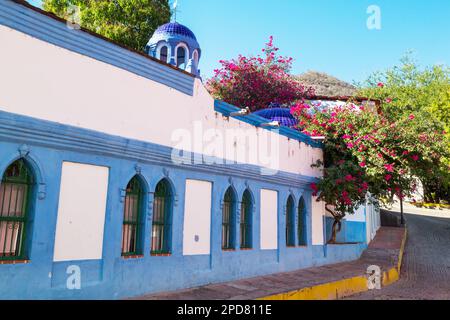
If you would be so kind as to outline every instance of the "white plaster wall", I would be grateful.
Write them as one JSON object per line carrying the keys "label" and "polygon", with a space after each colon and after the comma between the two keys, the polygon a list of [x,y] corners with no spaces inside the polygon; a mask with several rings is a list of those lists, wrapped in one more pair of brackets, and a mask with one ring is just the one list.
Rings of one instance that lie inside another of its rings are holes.
{"label": "white plaster wall", "polygon": [[[236,158],[223,151],[216,151],[222,137],[226,136],[227,129],[244,129],[251,139],[243,144],[231,145],[231,149],[246,150],[248,158],[243,162],[294,173],[318,176],[321,172],[310,167],[311,163],[322,157],[322,151],[304,144],[233,119],[226,119],[214,111],[214,101],[203,86],[200,80],[196,79],[193,97],[166,86],[105,63],[81,55],[34,38],[4,26],[0,26],[0,42],[2,46],[0,53],[0,110],[21,114],[129,138],[175,147],[186,144],[185,137],[191,137],[191,144],[185,150],[214,155],[232,160]],[[263,152],[268,143],[257,144],[250,142],[265,134],[275,139],[274,145],[278,146],[272,154],[273,158],[265,161]],[[200,134],[200,142],[204,134],[209,135],[211,143],[195,143],[194,133]],[[257,157],[253,158],[255,145]],[[211,136],[211,128],[216,130]]]}
{"label": "white plaster wall", "polygon": [[262,250],[273,250],[278,248],[278,195],[277,191],[261,189],[260,198],[261,196],[260,222],[261,226],[260,244]]}
{"label": "white plaster wall", "polygon": [[324,230],[323,221],[324,223],[323,217],[326,215],[325,210],[325,202],[317,202],[317,197],[312,197],[312,245],[324,245]]}
{"label": "white plaster wall", "polygon": [[364,222],[366,221],[366,217],[365,210],[368,206],[367,204],[365,205],[360,207],[356,210],[354,214],[347,214],[345,219],[348,221],[359,222]]}
{"label": "white plaster wall", "polygon": [[186,180],[185,201],[184,219],[183,238],[183,255],[206,255],[210,254],[210,240],[211,210],[212,184],[211,182],[195,180]]}
{"label": "white plaster wall", "polygon": [[370,243],[375,237],[377,233],[377,232],[381,226],[381,220],[380,213],[379,209],[374,206],[370,204],[367,205],[366,224],[366,238],[368,243]]}
{"label": "white plaster wall", "polygon": [[102,260],[103,239],[109,172],[109,168],[76,163],[64,162],[62,168],[61,184],[54,251],[54,261]]}

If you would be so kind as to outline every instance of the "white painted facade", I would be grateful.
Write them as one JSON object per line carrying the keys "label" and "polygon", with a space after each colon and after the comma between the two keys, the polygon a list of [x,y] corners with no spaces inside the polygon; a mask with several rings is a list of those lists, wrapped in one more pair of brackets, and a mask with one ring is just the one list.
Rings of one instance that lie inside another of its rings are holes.
{"label": "white painted facade", "polygon": [[192,180],[186,180],[185,201],[183,236],[183,255],[210,255],[210,243],[212,188],[212,183],[206,181]]}
{"label": "white painted facade", "polygon": [[[66,124],[119,136],[158,144],[234,161],[307,176],[320,176],[320,170],[311,168],[311,164],[322,158],[322,150],[303,143],[232,118],[227,118],[214,111],[214,101],[199,79],[195,80],[194,95],[190,96],[164,85],[108,64],[53,45],[4,26],[0,26],[0,41],[2,45],[2,58],[0,62],[0,70],[7,76],[0,77],[2,92],[0,96],[0,108],[5,111]],[[208,207],[211,184],[189,181],[186,184],[186,197],[191,197],[193,201],[186,201],[186,216],[193,216],[194,220],[185,218],[184,233],[185,246],[183,250],[186,255],[209,254],[209,229],[210,213]],[[275,191],[261,190],[261,248],[266,249],[277,249],[276,210],[277,196]],[[312,230],[313,245],[322,245],[325,241],[323,231],[323,216],[326,215],[323,204],[313,201]],[[276,151],[276,157],[268,158],[266,152],[267,140]],[[346,218],[351,221],[365,221],[363,213],[359,212]],[[59,253],[55,253],[55,261],[68,258]],[[234,130],[235,135],[231,144],[227,136]],[[40,60],[30,59],[30,52]],[[20,61],[20,65],[9,62]],[[197,221],[202,220],[202,228]],[[261,142],[260,137],[268,138]],[[25,86],[27,93],[22,92]],[[97,252],[91,256],[99,256]],[[78,257],[75,251],[73,257]]]}
{"label": "white painted facade", "polygon": [[[194,96],[189,96],[169,87],[113,66],[50,44],[4,26],[0,26],[0,41],[2,45],[2,59],[0,59],[0,69],[5,76],[0,77],[0,85],[2,92],[0,99],[0,108],[5,111],[120,136],[177,148],[181,146],[186,150],[229,160],[256,165],[272,169],[309,176],[316,176],[320,174],[318,170],[311,168],[311,164],[322,157],[322,150],[310,147],[306,144],[232,118],[226,118],[214,111],[214,101],[199,79],[195,80]],[[245,138],[236,143],[226,138],[232,130],[244,130],[239,136]],[[267,140],[278,152],[271,152],[269,159],[266,154]],[[31,54],[39,59],[29,59]],[[10,61],[20,61],[20,65],[14,63]],[[22,88],[28,88],[25,95]],[[244,151],[236,156],[238,150]],[[217,147],[223,144],[223,148]]]}
{"label": "white painted facade", "polygon": [[109,174],[109,168],[97,166],[76,163],[64,162],[62,168],[61,186],[59,198],[59,205],[57,219],[54,253],[54,262],[85,260],[98,260],[102,258],[103,241]]}
{"label": "white painted facade", "polygon": [[313,197],[312,200],[312,245],[321,245],[325,244],[326,240],[328,240],[324,238],[324,226],[325,206],[325,202],[317,202],[317,197]]}
{"label": "white painted facade", "polygon": [[379,208],[376,207],[372,205],[368,205],[366,208],[366,235],[367,243],[370,243],[375,237],[378,230],[380,229],[381,225],[381,221],[380,212]]}
{"label": "white painted facade", "polygon": [[278,195],[277,191],[261,189],[260,195],[261,207],[260,211],[261,217],[261,233],[260,238],[261,242],[260,245],[262,250],[274,250],[278,248]]}
{"label": "white painted facade", "polygon": [[[0,8],[0,110],[1,144],[0,169],[4,171],[18,159],[24,162],[35,179],[28,185],[33,190],[27,219],[31,236],[17,265],[0,265],[0,298],[121,298],[269,274],[291,271],[326,263],[336,263],[356,259],[365,247],[364,240],[343,246],[325,248],[325,212],[323,204],[312,201],[310,183],[322,173],[310,165],[323,158],[319,142],[303,143],[309,139],[291,129],[281,128],[281,133],[259,127],[265,119],[252,115],[244,121],[224,116],[228,110],[237,108],[216,101],[210,96],[200,80],[79,30],[68,30],[65,24],[17,2],[6,1]],[[286,199],[294,196],[297,220],[295,235],[296,248],[287,246]],[[82,276],[80,292],[64,290],[69,269],[79,265]],[[200,166],[179,164],[175,153],[180,149],[204,156]],[[236,192],[228,223],[223,195],[231,187]],[[220,243],[226,225],[235,237],[232,250]],[[209,165],[206,156],[241,164],[234,166]],[[140,177],[141,189],[134,193],[133,177]],[[161,181],[174,188],[158,193]],[[164,229],[160,234],[161,245],[154,243],[162,224]],[[364,223],[356,222],[357,230],[364,230]],[[140,204],[136,210],[130,208],[130,203]],[[273,178],[263,176],[278,172]],[[131,224],[136,232],[130,235]]]}

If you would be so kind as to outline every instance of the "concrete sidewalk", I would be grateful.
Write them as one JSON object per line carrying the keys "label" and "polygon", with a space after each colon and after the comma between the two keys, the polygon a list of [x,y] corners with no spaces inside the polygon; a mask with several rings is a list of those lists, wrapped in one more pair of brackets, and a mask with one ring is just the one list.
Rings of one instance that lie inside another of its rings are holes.
{"label": "concrete sidewalk", "polygon": [[381,268],[383,275],[383,287],[398,280],[406,233],[405,228],[382,227],[378,232],[376,237],[369,247],[357,261],[304,269],[292,272],[276,274],[218,284],[213,284],[196,288],[172,292],[155,294],[133,298],[137,300],[250,300],[257,299],[280,300],[315,299],[336,299],[362,292],[367,291],[367,278],[366,273],[368,266],[375,265]]}

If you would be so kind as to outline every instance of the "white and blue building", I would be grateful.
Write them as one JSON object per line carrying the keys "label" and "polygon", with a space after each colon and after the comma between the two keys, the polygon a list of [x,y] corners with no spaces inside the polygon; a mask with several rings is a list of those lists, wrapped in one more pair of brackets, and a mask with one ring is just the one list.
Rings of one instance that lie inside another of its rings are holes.
{"label": "white and blue building", "polygon": [[150,293],[173,290],[357,259],[375,234],[379,219],[372,207],[362,208],[345,222],[341,240],[352,244],[326,245],[328,220],[322,203],[315,202],[310,186],[321,174],[310,165],[323,157],[321,144],[291,128],[270,126],[267,119],[255,114],[239,115],[240,109],[212,98],[205,89],[199,76],[200,47],[192,31],[176,22],[161,27],[149,41],[146,55],[131,51],[86,31],[71,28],[63,21],[21,1],[5,0],[0,3],[0,170],[2,178],[0,190],[0,299],[118,299]]}

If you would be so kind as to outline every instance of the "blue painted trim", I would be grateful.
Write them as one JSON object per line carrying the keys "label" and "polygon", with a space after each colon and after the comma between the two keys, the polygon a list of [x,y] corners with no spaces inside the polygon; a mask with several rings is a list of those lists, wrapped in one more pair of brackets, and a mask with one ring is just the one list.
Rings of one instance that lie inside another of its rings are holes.
{"label": "blue painted trim", "polygon": [[141,55],[131,50],[126,49],[82,30],[76,30],[68,28],[64,22],[56,20],[26,6],[7,0],[9,1],[2,1],[0,8],[0,24],[19,31],[41,40],[89,57],[115,66],[146,78],[168,86],[189,95],[193,95],[195,77],[163,64],[152,60],[152,58]]}
{"label": "blue painted trim", "polygon": [[[336,238],[337,242],[346,243],[359,243],[366,244],[366,234],[365,232],[366,222],[350,221],[344,219],[342,222],[342,227],[340,232],[338,233]],[[326,217],[325,219],[326,235],[328,240],[331,237],[332,227],[335,218],[330,217]]]}
{"label": "blue painted trim", "polygon": [[[91,130],[74,127],[45,120],[41,120],[26,116],[0,111],[0,138],[7,141],[13,141],[23,144],[24,141],[59,150],[69,150],[94,154],[106,155],[118,158],[124,158],[136,161],[140,163],[149,163],[161,165],[170,168],[178,167],[181,165],[172,161],[173,148],[156,144],[106,134]],[[316,182],[318,178],[281,171],[273,175],[261,175],[262,168],[258,166],[239,163],[229,164],[223,159],[208,157],[208,160],[214,160],[212,164],[201,163],[197,164],[193,161],[188,164],[182,164],[183,169],[199,172],[244,178],[255,179],[259,181],[309,189],[309,183]],[[204,155],[188,152],[190,159],[202,159]]]}
{"label": "blue painted trim", "polygon": [[[262,117],[255,114],[249,114],[251,115],[232,117],[236,119],[252,125],[258,127],[264,128],[264,129],[277,132],[279,134],[298,141],[302,142],[311,146],[315,148],[323,148],[323,144],[310,138],[310,137],[294,129],[283,126],[279,128],[261,127],[261,124],[269,122],[268,120]],[[215,104],[214,107],[216,112],[219,112],[225,116],[229,117],[231,112],[235,112],[241,110],[240,108],[219,100],[215,100]]]}
{"label": "blue painted trim", "polygon": [[[307,204],[308,230],[311,231],[311,190],[271,182],[233,175],[231,181],[240,200],[245,189],[250,188],[255,198],[255,209],[253,219],[254,250],[239,250],[224,253],[221,249],[221,211],[219,198],[230,185],[230,177],[219,173],[187,170],[182,166],[169,167],[133,158],[126,154],[113,156],[93,150],[79,148],[80,141],[73,138],[72,128],[56,125],[49,126],[49,122],[26,119],[31,131],[35,130],[34,124],[40,125],[49,130],[45,139],[55,138],[54,144],[43,142],[33,136],[19,137],[14,125],[19,123],[22,131],[24,123],[10,121],[9,139],[6,130],[1,129],[0,142],[0,172],[4,171],[8,161],[15,158],[26,142],[29,157],[35,160],[42,180],[47,183],[47,196],[43,199],[34,198],[34,215],[30,264],[0,265],[0,299],[116,299],[154,292],[174,290],[280,272],[284,272],[326,264],[346,261],[358,258],[365,246],[357,245],[329,246],[326,259],[320,253],[324,246],[314,246],[286,248],[284,240],[285,217],[282,211],[283,203],[291,193],[298,199],[304,194]],[[60,190],[62,164],[65,161],[104,166],[110,169],[104,232],[102,258],[98,260],[58,262],[53,262],[55,234]],[[183,256],[183,236],[186,179],[212,181],[210,255]],[[138,171],[149,187],[147,200],[148,204],[145,227],[145,249],[143,258],[126,260],[121,257],[121,240],[123,216],[123,204],[120,191]],[[173,207],[172,255],[168,257],[155,257],[150,255],[151,212],[154,189],[160,180],[169,177],[180,202]],[[261,189],[275,190],[278,195],[278,250],[260,250],[260,236]],[[82,277],[81,290],[68,290],[65,285],[68,278],[67,269],[71,264],[80,267]],[[56,136],[69,132],[69,141],[58,144]],[[117,137],[105,136],[110,138],[115,143]],[[146,148],[158,147],[146,144]],[[45,137],[38,132],[39,139]]]}

